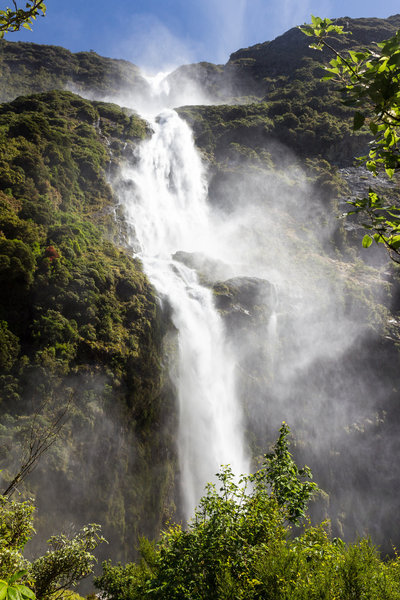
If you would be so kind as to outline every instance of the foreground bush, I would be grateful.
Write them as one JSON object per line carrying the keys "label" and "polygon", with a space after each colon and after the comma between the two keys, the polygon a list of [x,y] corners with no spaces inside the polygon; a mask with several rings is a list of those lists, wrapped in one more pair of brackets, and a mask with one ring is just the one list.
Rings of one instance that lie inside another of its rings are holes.
{"label": "foreground bush", "polygon": [[384,600],[400,599],[400,559],[383,562],[369,540],[363,539],[351,545],[329,535],[329,522],[312,527],[305,514],[309,499],[318,489],[310,480],[311,474],[308,468],[298,469],[288,449],[289,428],[283,423],[273,453],[266,455],[261,469],[253,475],[243,477],[237,484],[229,467],[224,467],[218,477],[221,487],[209,484],[192,520],[186,530],[176,524],[163,533],[157,545],[143,538],[140,549],[142,558],[138,564],[118,565],[114,566],[109,562],[103,563],[103,574],[95,580],[96,585],[109,600],[132,600],[147,598],[166,600],[260,599],[277,600]]}
{"label": "foreground bush", "polygon": [[72,593],[69,589],[76,586],[81,579],[92,573],[93,566],[96,561],[93,551],[104,539],[100,534],[100,526],[93,524],[84,527],[74,535],[70,537],[63,534],[53,536],[49,541],[50,546],[47,552],[32,563],[25,559],[23,555],[24,548],[35,532],[33,526],[33,516],[35,508],[30,502],[16,502],[5,496],[0,495],[0,599],[5,600],[40,600],[70,598]]}

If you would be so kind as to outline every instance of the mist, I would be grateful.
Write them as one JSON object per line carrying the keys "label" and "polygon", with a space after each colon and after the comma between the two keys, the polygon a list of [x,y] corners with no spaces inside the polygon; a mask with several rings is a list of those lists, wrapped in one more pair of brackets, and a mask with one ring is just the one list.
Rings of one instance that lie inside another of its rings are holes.
{"label": "mist", "polygon": [[[329,496],[329,503],[314,510],[331,518],[334,532],[348,539],[368,533],[387,550],[395,534],[389,523],[397,502],[388,493],[393,477],[399,478],[399,469],[394,475],[390,457],[397,440],[390,437],[391,426],[387,416],[393,413],[394,368],[389,364],[383,369],[373,359],[377,351],[383,361],[389,361],[390,347],[381,342],[387,316],[387,288],[377,272],[373,274],[356,256],[344,257],[333,241],[340,225],[334,205],[325,201],[308,181],[307,176],[289,149],[270,145],[267,151],[283,159],[276,169],[254,169],[250,162],[236,158],[222,184],[204,159],[201,175],[195,175],[188,161],[195,148],[177,153],[175,133],[169,140],[170,162],[164,176],[170,195],[175,196],[182,185],[178,181],[186,168],[191,175],[183,186],[182,202],[186,202],[188,194],[198,193],[205,199],[207,216],[200,223],[194,213],[187,216],[182,230],[187,236],[168,248],[168,269],[173,263],[175,272],[188,268],[197,286],[211,290],[224,327],[224,356],[234,373],[234,386],[226,389],[238,399],[242,415],[233,427],[235,440],[243,439],[243,450],[254,467],[276,438],[280,424],[284,419],[292,427],[295,456],[313,469],[316,480]],[[145,141],[134,157],[134,165],[125,165],[117,179],[112,182],[130,223],[133,246],[143,260],[149,277],[159,291],[161,302],[172,305],[172,314],[178,314],[177,301],[157,268],[146,262],[137,232],[138,206],[123,192],[125,180],[134,182],[136,201],[140,196],[140,211],[152,213],[152,232],[170,222],[170,208],[161,204],[155,209],[150,207],[160,192],[140,181],[142,164],[154,161],[156,178],[161,165],[156,147]],[[178,367],[180,358],[174,357],[172,377],[178,390],[181,380],[193,377],[195,382],[179,393],[179,414],[184,414],[201,376],[213,379],[213,374],[190,373],[191,367],[186,356]],[[184,504],[183,515],[187,519],[199,496],[207,471],[196,467],[194,456],[191,466],[180,463],[182,494],[194,470],[203,471]],[[190,444],[197,443],[191,433],[178,452],[191,456]],[[179,229],[180,223],[174,207],[170,227]],[[193,88],[191,101],[202,105],[204,99]],[[179,440],[189,425],[186,417],[180,424]],[[153,108],[158,109],[160,97],[158,84]],[[165,117],[159,116],[153,123],[155,131]],[[179,319],[172,316],[179,340]],[[192,289],[185,269],[184,284]],[[192,427],[203,418],[196,415]],[[182,104],[188,99],[183,89]],[[205,459],[205,447],[198,453]],[[179,90],[175,90],[175,100],[179,100]],[[388,438],[382,446],[382,435]],[[159,256],[159,248],[152,256]],[[379,461],[373,459],[378,452]]]}
{"label": "mist", "polygon": [[265,294],[263,308],[260,296],[246,322],[240,314],[228,314],[229,333],[237,360],[239,385],[247,419],[247,438],[251,440],[253,457],[260,456],[267,450],[283,420],[289,423],[295,438],[295,455],[312,467],[317,482],[329,493],[330,505],[327,514],[333,521],[334,532],[348,539],[368,532],[389,551],[391,540],[398,535],[389,524],[398,501],[390,492],[393,476],[398,480],[400,474],[392,459],[393,445],[397,446],[397,438],[390,435],[396,380],[395,369],[389,358],[391,344],[380,341],[386,326],[388,297],[385,282],[375,276],[358,260],[344,259],[331,242],[339,222],[331,206],[326,205],[298,169],[285,168],[286,183],[274,172],[252,175],[244,167],[239,177],[234,175],[209,199],[218,206],[217,215],[221,228],[219,237],[220,260],[231,263],[229,277],[250,276],[271,282],[274,292]]}

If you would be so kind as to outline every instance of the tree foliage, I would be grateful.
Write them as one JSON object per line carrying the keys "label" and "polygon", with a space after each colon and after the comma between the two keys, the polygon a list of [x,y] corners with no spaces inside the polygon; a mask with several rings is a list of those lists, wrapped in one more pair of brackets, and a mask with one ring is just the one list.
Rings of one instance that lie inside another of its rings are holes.
{"label": "tree foliage", "polygon": [[13,8],[7,7],[4,9],[0,10],[0,39],[4,37],[5,33],[18,31],[22,28],[30,30],[34,20],[39,16],[44,16],[46,13],[46,6],[43,0],[28,0],[25,4],[25,8],[20,8],[15,0],[12,0]]}
{"label": "tree foliage", "polygon": [[[260,548],[270,548],[283,542],[292,523],[297,523],[304,514],[308,500],[318,487],[308,480],[311,476],[309,469],[298,469],[288,449],[289,428],[283,423],[274,451],[267,455],[261,469],[253,475],[242,477],[237,483],[229,466],[225,466],[218,475],[219,485],[207,484],[206,494],[201,500],[193,518],[186,530],[179,525],[174,525],[162,533],[160,542],[155,546],[143,539],[141,545],[142,562],[138,565],[113,566],[108,562],[103,565],[103,575],[97,579],[97,585],[112,600],[132,599],[141,597],[178,599],[183,598],[218,598],[226,584],[254,589],[254,561]],[[229,597],[243,597],[234,594]]]}
{"label": "tree foliage", "polygon": [[49,541],[50,548],[44,555],[38,558],[31,563],[23,556],[25,545],[32,537],[35,532],[33,525],[34,505],[29,502],[16,502],[4,496],[0,496],[0,600],[36,600],[61,597],[65,591],[76,586],[81,579],[92,573],[93,566],[96,561],[93,551],[105,540],[100,534],[100,526],[93,524],[84,527],[74,535],[70,537],[64,534],[53,536]]}
{"label": "tree foliage", "polygon": [[146,597],[159,600],[246,600],[285,600],[355,600],[399,600],[400,561],[397,557],[386,563],[380,560],[377,549],[366,539],[350,545],[330,536],[328,521],[314,527],[305,516],[308,501],[318,488],[310,480],[311,474],[308,468],[298,469],[289,450],[288,442],[289,428],[284,422],[273,451],[266,455],[262,467],[254,475],[242,477],[237,483],[229,467],[224,467],[218,476],[219,486],[209,484],[192,520],[186,530],[177,524],[164,531],[157,545],[142,538],[140,549],[142,559],[139,563],[113,566],[110,561],[103,563],[103,574],[94,581],[108,600],[138,600]]}
{"label": "tree foliage", "polygon": [[20,420],[28,422],[21,426],[19,433],[24,433],[23,453],[21,459],[21,463],[3,493],[3,497],[9,497],[14,493],[17,488],[36,467],[42,455],[59,439],[61,431],[68,417],[69,403],[63,405],[56,410],[52,406],[50,412],[44,402],[39,411],[34,414],[32,418],[26,419],[21,418]]}
{"label": "tree foliage", "polygon": [[16,583],[27,574],[27,570],[23,571],[19,571],[15,573],[6,580],[0,580],[0,598],[3,600],[35,600],[36,597],[33,591],[27,586],[22,583]]}
{"label": "tree foliage", "polygon": [[35,532],[33,525],[34,506],[28,502],[15,502],[3,496],[0,496],[0,578],[5,581],[16,573],[26,569],[27,563],[24,558],[22,553],[25,546]]}
{"label": "tree foliage", "polygon": [[[344,104],[354,108],[353,130],[358,132],[365,124],[372,136],[368,155],[360,158],[374,175],[384,171],[390,179],[400,168],[400,30],[392,37],[380,43],[375,44],[374,48],[357,52],[349,50],[346,55],[337,51],[330,41],[330,37],[345,34],[343,26],[336,25],[329,19],[312,16],[312,23],[300,28],[306,35],[315,39],[310,47],[319,50],[327,46],[335,55],[328,67],[325,79],[334,81],[341,86],[344,96]],[[396,262],[400,262],[400,206],[379,196],[374,190],[370,189],[367,197],[350,201],[354,208],[346,214],[360,213],[366,220],[362,225],[371,232],[363,236],[363,247],[369,247],[373,241],[384,244],[391,258]]]}
{"label": "tree foliage", "polygon": [[100,543],[106,541],[100,534],[100,525],[91,524],[84,527],[72,537],[62,534],[51,537],[49,541],[50,548],[47,552],[32,563],[30,570],[34,583],[34,591],[38,599],[59,598],[67,590],[75,587],[80,580],[88,576],[92,572],[95,559],[92,553]]}
{"label": "tree foliage", "polygon": [[278,439],[273,448],[273,452],[266,454],[262,469],[256,472],[250,479],[263,492],[269,487],[277,502],[286,512],[288,521],[296,525],[305,517],[305,512],[310,499],[318,489],[317,483],[310,481],[313,477],[309,467],[298,468],[289,450],[288,437],[291,431],[284,421],[280,430]]}

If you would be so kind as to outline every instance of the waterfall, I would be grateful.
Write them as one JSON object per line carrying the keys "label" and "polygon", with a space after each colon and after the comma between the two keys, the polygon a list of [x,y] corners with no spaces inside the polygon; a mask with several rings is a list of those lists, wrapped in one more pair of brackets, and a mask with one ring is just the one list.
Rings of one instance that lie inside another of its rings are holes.
{"label": "waterfall", "polygon": [[241,409],[235,389],[235,360],[226,340],[222,319],[214,306],[212,291],[201,285],[196,272],[172,257],[178,251],[212,253],[218,236],[207,202],[207,188],[204,170],[192,138],[191,130],[175,111],[166,110],[152,122],[153,136],[138,147],[135,164],[126,167],[122,174],[123,180],[134,182],[131,186],[121,185],[120,195],[131,230],[132,245],[143,263],[145,271],[161,297],[167,299],[172,309],[172,320],[178,332],[179,360],[174,378],[178,397],[179,419],[178,446],[184,515],[188,520],[204,491],[205,483],[212,480],[222,464],[230,464],[237,476],[248,471],[249,465],[244,438]]}

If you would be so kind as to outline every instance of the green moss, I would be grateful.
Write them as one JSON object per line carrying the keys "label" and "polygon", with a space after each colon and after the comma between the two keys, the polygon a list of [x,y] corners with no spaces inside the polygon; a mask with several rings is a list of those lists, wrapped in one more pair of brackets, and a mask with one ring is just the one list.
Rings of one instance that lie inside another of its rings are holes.
{"label": "green moss", "polygon": [[[50,529],[54,519],[66,523],[77,519],[104,523],[107,537],[117,540],[121,558],[133,555],[135,537],[144,532],[156,533],[164,513],[160,507],[151,517],[147,515],[148,506],[155,501],[160,506],[169,505],[162,491],[166,489],[169,469],[156,466],[171,460],[163,451],[157,459],[153,452],[165,444],[165,434],[158,424],[166,418],[160,355],[162,334],[161,316],[154,292],[137,260],[118,244],[120,225],[114,215],[115,200],[105,174],[114,158],[109,153],[110,143],[120,148],[148,134],[148,125],[132,113],[114,105],[88,101],[68,92],[53,92],[18,99],[0,107],[0,387],[2,419],[29,419],[29,414],[45,408],[49,415],[67,400],[71,407],[64,445],[53,449],[31,484]],[[82,476],[88,484],[79,487],[80,502],[75,511],[68,506],[70,495],[58,497],[48,507],[49,486],[41,480],[49,477],[59,489],[73,488]],[[104,442],[108,447],[103,473],[92,456],[101,454]],[[3,462],[7,468],[13,455],[7,453]],[[135,486],[141,487],[141,495],[131,494]],[[139,439],[141,459],[135,458]],[[74,467],[75,461],[80,463],[79,476]],[[10,440],[16,424],[8,429]],[[126,457],[120,457],[121,447],[125,448]],[[108,493],[118,486],[118,495]]]}

